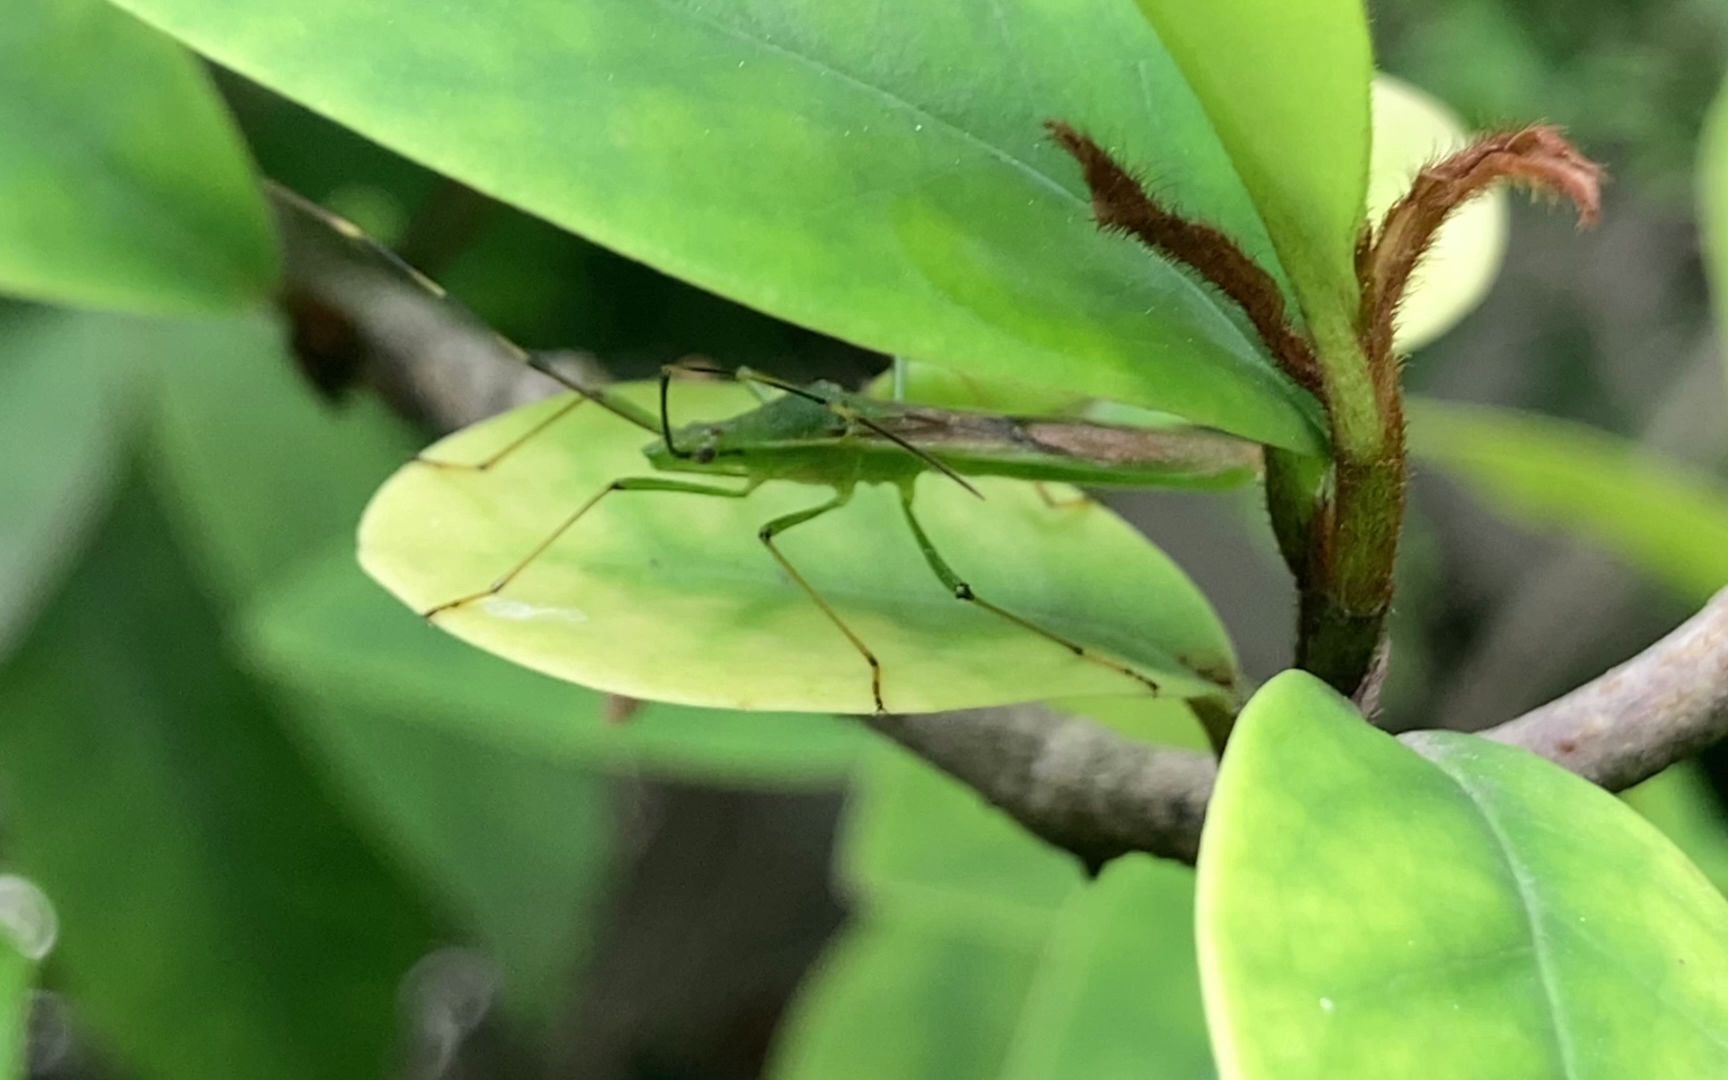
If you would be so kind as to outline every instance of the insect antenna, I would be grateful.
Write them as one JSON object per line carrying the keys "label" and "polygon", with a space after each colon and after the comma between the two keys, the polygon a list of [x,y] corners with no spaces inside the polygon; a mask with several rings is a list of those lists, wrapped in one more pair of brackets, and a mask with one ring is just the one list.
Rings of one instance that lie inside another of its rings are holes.
{"label": "insect antenna", "polygon": [[617,399],[600,388],[588,385],[580,380],[557,369],[554,364],[555,355],[548,353],[528,353],[505,340],[505,343],[526,359],[527,365],[618,417],[651,433],[659,433],[659,428],[650,414],[632,403]]}
{"label": "insect antenna", "polygon": [[[675,444],[669,419],[669,387],[675,367],[669,366],[662,368],[659,380],[659,419],[661,439],[667,451],[673,458],[688,459],[694,456],[693,452],[679,449]],[[701,370],[703,369],[683,368],[680,370]]]}
{"label": "insect antenna", "polygon": [[927,464],[935,470],[952,480],[974,496],[983,499],[984,495],[960,474],[949,466],[925,451],[871,419],[853,412],[843,414],[850,420],[854,420]]}

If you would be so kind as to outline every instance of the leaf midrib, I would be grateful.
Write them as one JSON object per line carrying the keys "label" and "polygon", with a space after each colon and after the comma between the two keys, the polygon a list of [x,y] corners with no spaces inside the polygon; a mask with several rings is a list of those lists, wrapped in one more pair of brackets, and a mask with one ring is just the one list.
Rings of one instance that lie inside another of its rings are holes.
{"label": "leaf midrib", "polygon": [[1466,802],[1492,836],[1508,877],[1516,890],[1524,919],[1549,1021],[1548,1027],[1564,1077],[1579,1077],[1572,1046],[1566,1035],[1566,1014],[1557,985],[1549,941],[1539,914],[1540,904],[1533,878],[1524,862],[1516,855],[1514,847],[1496,815],[1462,772],[1456,772],[1443,760],[1436,757],[1428,760],[1464,794]]}

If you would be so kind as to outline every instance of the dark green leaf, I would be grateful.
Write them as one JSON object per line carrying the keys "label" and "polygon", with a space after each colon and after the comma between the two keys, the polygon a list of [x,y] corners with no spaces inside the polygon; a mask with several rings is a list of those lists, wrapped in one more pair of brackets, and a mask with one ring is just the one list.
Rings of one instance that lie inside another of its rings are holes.
{"label": "dark green leaf", "polygon": [[277,268],[274,242],[247,154],[199,62],[163,36],[100,0],[14,0],[7,8],[5,33],[0,33],[0,289],[47,301],[146,312],[218,311],[261,300],[272,284]]}
{"label": "dark green leaf", "polygon": [[0,324],[0,461],[8,462],[0,477],[0,609],[0,658],[26,629],[30,617],[51,593],[81,546],[89,524],[99,518],[126,433],[133,380],[129,365],[109,354],[103,329],[82,318],[47,315],[13,317]]}
{"label": "dark green leaf", "polygon": [[4,930],[0,930],[0,1080],[25,1080],[26,1044],[34,965],[8,939]]}
{"label": "dark green leaf", "polygon": [[220,632],[151,495],[135,484],[123,489],[114,515],[52,608],[0,676],[0,752],[9,857],[48,893],[64,929],[54,962],[82,1017],[139,1077],[167,1080],[374,1078],[384,1074],[396,1040],[398,980],[432,940],[419,902],[375,860],[311,777],[271,706],[223,657]]}
{"label": "dark green leaf", "polygon": [[[1274,371],[1224,302],[1145,249],[1094,229],[1078,167],[1044,136],[1043,122],[1055,116],[1089,128],[1130,164],[1155,176],[1176,204],[1227,229],[1264,259],[1270,250],[1249,199],[1197,102],[1152,32],[1126,4],[1077,9],[1025,0],[967,0],[935,6],[885,0],[859,5],[764,0],[746,5],[538,0],[466,10],[460,20],[403,0],[357,5],[318,0],[270,10],[183,0],[127,0],[124,5],[248,76],[469,184],[677,276],[795,321],[874,348],[943,363],[982,377],[1017,379],[1160,408],[1249,437],[1309,451],[1324,445],[1312,401]],[[1366,151],[1366,68],[1360,121],[1351,133]]]}
{"label": "dark green leaf", "polygon": [[170,498],[166,505],[202,573],[225,600],[240,601],[289,573],[305,553],[351,537],[370,492],[412,453],[414,440],[373,401],[357,401],[338,410],[315,397],[286,355],[281,330],[271,319],[257,318],[172,323],[107,320],[114,350],[144,359],[156,373],[151,464]]}

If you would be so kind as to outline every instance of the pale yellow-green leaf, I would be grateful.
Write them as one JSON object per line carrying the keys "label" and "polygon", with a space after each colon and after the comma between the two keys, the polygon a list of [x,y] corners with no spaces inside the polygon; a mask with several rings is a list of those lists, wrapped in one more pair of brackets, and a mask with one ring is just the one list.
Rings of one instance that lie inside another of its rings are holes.
{"label": "pale yellow-green leaf", "polygon": [[[823,487],[776,481],[741,500],[662,492],[614,492],[498,595],[439,614],[438,625],[465,640],[536,670],[612,692],[712,707],[868,713],[872,707],[867,663],[774,561],[757,538],[757,528],[779,515],[819,505],[833,493]],[[981,501],[933,473],[918,481],[918,512],[937,547],[980,596],[1105,656],[1121,660],[1172,696],[1211,696],[1233,677],[1234,658],[1221,624],[1195,586],[1164,554],[1110,512],[1093,504],[1050,508],[1028,484],[980,479]],[[1146,692],[1141,681],[954,597],[922,560],[890,487],[861,487],[849,505],[781,535],[780,548],[881,660],[884,704],[890,710],[925,712],[1061,696]],[[407,604],[422,611],[482,590],[529,553],[583,502],[618,478],[657,475],[640,453],[649,435],[590,405],[530,440],[500,467],[485,473],[408,464],[375,495],[360,529],[361,560],[367,571]],[[529,406],[456,435],[426,452],[442,461],[477,461],[559,407],[557,400]],[[693,385],[679,388],[681,415],[722,419],[750,408],[755,400],[735,386]],[[725,477],[685,477],[725,489],[739,486]],[[641,385],[622,391],[646,404],[653,388]]]}
{"label": "pale yellow-green leaf", "polygon": [[1197,935],[1208,1021],[1221,1075],[1246,1080],[1563,1077],[1576,1080],[1711,1076],[1728,1057],[1728,903],[1658,831],[1608,793],[1528,752],[1460,733],[1428,732],[1420,754],[1365,723],[1350,703],[1304,672],[1287,672],[1268,682],[1244,709],[1220,772],[1199,853]]}

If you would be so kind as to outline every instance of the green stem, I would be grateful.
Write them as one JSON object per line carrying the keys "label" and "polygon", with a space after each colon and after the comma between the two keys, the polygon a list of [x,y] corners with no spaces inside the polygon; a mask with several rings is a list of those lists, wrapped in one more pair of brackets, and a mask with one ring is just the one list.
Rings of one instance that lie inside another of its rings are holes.
{"label": "green stem", "polygon": [[1402,522],[1406,474],[1401,401],[1396,368],[1390,357],[1368,357],[1347,318],[1311,321],[1332,430],[1333,461],[1324,485],[1314,483],[1314,466],[1303,467],[1283,455],[1268,455],[1268,501],[1281,547],[1297,581],[1300,598],[1297,663],[1348,696],[1355,694],[1369,675],[1393,596],[1393,573]]}

